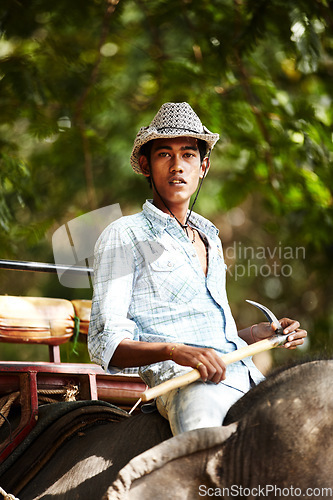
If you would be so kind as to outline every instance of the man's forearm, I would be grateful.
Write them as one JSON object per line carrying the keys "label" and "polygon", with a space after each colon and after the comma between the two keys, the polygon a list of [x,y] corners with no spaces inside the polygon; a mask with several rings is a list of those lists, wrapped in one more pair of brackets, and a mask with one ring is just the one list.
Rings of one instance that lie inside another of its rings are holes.
{"label": "man's forearm", "polygon": [[136,341],[129,339],[125,339],[120,342],[113,355],[111,362],[112,366],[120,368],[138,367],[170,359],[172,359],[172,348],[176,343],[148,342]]}

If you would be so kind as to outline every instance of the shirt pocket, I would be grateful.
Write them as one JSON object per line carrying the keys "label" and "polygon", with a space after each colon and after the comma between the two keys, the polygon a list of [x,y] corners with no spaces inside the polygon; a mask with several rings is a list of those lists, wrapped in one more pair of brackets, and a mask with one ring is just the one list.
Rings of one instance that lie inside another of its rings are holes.
{"label": "shirt pocket", "polygon": [[152,288],[153,294],[157,295],[164,303],[168,302],[175,303],[186,303],[191,301],[196,295],[198,290],[198,286],[196,286],[196,275],[189,263],[179,260],[173,256],[163,255],[155,261],[150,264],[149,282]]}

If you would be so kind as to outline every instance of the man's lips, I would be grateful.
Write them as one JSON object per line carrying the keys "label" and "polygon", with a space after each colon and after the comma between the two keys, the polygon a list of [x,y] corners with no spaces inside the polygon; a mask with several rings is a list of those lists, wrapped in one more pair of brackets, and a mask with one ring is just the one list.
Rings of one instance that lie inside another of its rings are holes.
{"label": "man's lips", "polygon": [[173,177],[169,180],[169,184],[175,185],[179,185],[186,184],[186,181],[181,177]]}

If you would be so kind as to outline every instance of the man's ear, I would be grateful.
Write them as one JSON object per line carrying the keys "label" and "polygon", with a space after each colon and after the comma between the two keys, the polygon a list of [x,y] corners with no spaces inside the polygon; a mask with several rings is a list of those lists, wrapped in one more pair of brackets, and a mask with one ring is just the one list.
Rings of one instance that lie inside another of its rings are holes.
{"label": "man's ear", "polygon": [[142,155],[139,158],[139,165],[142,173],[145,177],[149,177],[150,175],[150,169],[148,161],[146,156]]}
{"label": "man's ear", "polygon": [[200,171],[199,178],[201,179],[205,176],[206,176],[209,170],[210,166],[210,162],[208,157],[205,157],[202,162],[200,167]]}

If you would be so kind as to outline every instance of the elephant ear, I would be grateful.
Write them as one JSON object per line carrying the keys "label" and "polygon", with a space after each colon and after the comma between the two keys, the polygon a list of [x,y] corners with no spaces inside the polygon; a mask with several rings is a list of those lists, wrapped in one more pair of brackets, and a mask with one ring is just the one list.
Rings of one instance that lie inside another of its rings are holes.
{"label": "elephant ear", "polygon": [[[170,497],[174,499],[193,498],[198,498],[199,486],[208,480],[210,484],[216,486],[218,464],[221,460],[224,442],[237,430],[237,423],[224,427],[204,428],[187,432],[169,439],[150,449],[131,460],[119,473],[117,478],[104,495],[103,500],[141,500],[145,498],[164,499]],[[188,490],[192,490],[193,495]]]}

